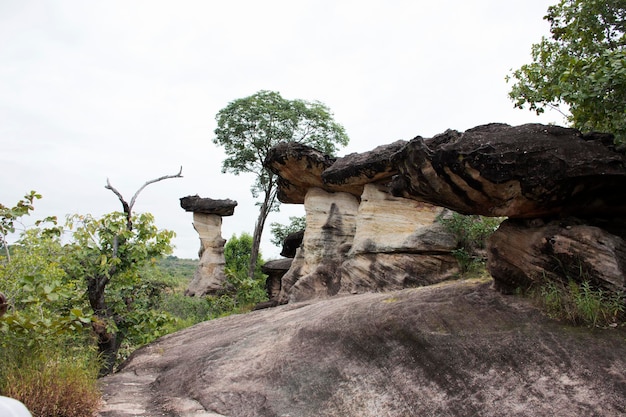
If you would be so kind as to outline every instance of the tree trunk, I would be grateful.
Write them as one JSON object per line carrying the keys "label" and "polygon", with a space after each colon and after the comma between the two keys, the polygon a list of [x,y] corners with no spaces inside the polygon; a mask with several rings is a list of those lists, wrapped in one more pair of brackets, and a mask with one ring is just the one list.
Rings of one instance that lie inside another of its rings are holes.
{"label": "tree trunk", "polygon": [[114,367],[117,354],[121,340],[119,340],[118,335],[116,331],[112,331],[108,325],[113,318],[111,312],[106,303],[105,298],[105,290],[108,279],[103,276],[97,276],[88,278],[88,295],[90,304],[94,312],[96,319],[92,324],[93,330],[97,337],[97,341],[98,349],[103,361],[99,376],[103,376],[112,372]]}
{"label": "tree trunk", "polygon": [[261,206],[258,218],[255,227],[253,237],[252,247],[248,272],[248,277],[253,280],[256,267],[256,265],[260,248],[261,239],[266,219],[273,208],[276,196],[277,186],[273,180],[273,175],[270,175],[268,183],[269,185],[265,191],[264,200]]}

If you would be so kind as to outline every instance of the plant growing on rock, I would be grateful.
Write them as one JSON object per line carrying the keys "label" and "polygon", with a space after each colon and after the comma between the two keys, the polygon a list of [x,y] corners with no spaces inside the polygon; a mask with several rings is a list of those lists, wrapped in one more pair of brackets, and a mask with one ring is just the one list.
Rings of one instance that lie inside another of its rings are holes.
{"label": "plant growing on rock", "polygon": [[452,251],[459,264],[462,273],[466,273],[474,270],[484,263],[484,254],[482,253],[486,246],[487,239],[492,235],[504,219],[501,217],[488,217],[476,215],[465,215],[454,212],[448,216],[441,216],[437,219],[445,228],[457,238],[458,248]]}

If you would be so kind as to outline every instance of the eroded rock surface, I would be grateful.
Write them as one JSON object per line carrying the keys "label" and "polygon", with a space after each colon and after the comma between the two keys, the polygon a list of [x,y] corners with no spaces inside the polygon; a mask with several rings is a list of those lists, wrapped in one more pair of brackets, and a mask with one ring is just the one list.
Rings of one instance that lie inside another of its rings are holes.
{"label": "eroded rock surface", "polygon": [[218,292],[224,289],[226,283],[224,249],[226,240],[222,238],[221,233],[222,217],[233,215],[237,202],[229,199],[221,200],[200,197],[197,195],[180,198],[181,208],[193,212],[193,228],[198,232],[200,240],[199,258],[199,265],[184,295],[193,296],[201,296]]}
{"label": "eroded rock surface", "polygon": [[105,403],[99,417],[160,416],[213,417],[381,417],[431,416],[452,417],[526,417],[581,416],[612,417],[626,414],[626,349],[624,328],[606,330],[569,327],[550,320],[531,307],[526,300],[493,292],[488,283],[462,281],[382,294],[364,294],[305,303],[290,304],[271,309],[209,321],[167,336],[135,352],[120,371],[101,380]]}
{"label": "eroded rock surface", "polygon": [[534,284],[540,284],[549,280],[565,283],[569,280],[577,282],[591,281],[593,284],[615,292],[622,292],[626,290],[626,223],[622,220],[611,223],[604,221],[596,224],[592,221],[570,217],[546,222],[536,219],[531,221],[510,219],[503,222],[491,238],[488,247],[488,268],[493,277],[497,277],[496,285],[504,291],[514,291],[519,288],[527,288]]}
{"label": "eroded rock surface", "polygon": [[224,247],[226,240],[222,238],[221,233],[222,217],[214,214],[193,213],[193,226],[199,235],[201,246],[199,252],[199,264],[187,289],[184,295],[193,296],[202,296],[208,294],[215,293],[223,289],[226,282],[225,269]]}
{"label": "eroded rock surface", "polygon": [[456,238],[444,228],[437,219],[445,214],[445,209],[417,201],[393,196],[387,192],[387,186],[367,183],[364,187],[356,221],[356,232],[352,246],[342,265],[341,287],[343,291],[354,293],[395,290],[418,285],[429,285],[449,278],[458,272],[458,264],[451,253],[457,246]]}
{"label": "eroded rock surface", "polygon": [[340,268],[346,254],[350,250],[354,237],[356,225],[356,219],[359,203],[355,197],[348,193],[330,193],[315,187],[307,191],[304,205],[306,214],[306,228],[301,247],[297,250],[290,269],[283,277],[279,301],[282,303],[298,301],[314,298],[323,298],[337,294],[341,286],[340,279],[341,275]]}
{"label": "eroded rock surface", "polygon": [[626,212],[626,194],[614,192],[626,187],[626,156],[605,143],[613,137],[604,134],[584,135],[574,129],[536,124],[517,126],[493,124],[474,128],[464,132],[448,131],[431,139],[415,138],[395,157],[399,174],[393,185],[394,194],[446,207],[461,213],[520,218],[539,218],[554,215],[575,214],[612,216]]}

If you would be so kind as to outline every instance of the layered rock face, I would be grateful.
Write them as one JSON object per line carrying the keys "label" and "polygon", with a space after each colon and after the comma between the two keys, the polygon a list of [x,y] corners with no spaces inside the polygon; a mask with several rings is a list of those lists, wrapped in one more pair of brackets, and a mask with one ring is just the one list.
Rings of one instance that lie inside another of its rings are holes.
{"label": "layered rock face", "polygon": [[390,290],[438,282],[458,272],[457,264],[450,252],[456,247],[456,242],[436,221],[436,217],[443,214],[443,209],[390,194],[387,185],[396,172],[390,158],[407,143],[399,141],[363,154],[354,154],[335,160],[315,150],[299,144],[285,143],[273,148],[265,164],[280,176],[279,198],[284,202],[305,204],[307,227],[290,269],[282,278],[279,302],[283,303],[332,296],[340,292],[355,293]]}
{"label": "layered rock face", "polygon": [[300,301],[312,298],[323,298],[337,294],[341,286],[341,275],[340,268],[345,258],[346,253],[350,250],[356,229],[356,217],[359,205],[357,198],[347,193],[330,193],[315,187],[308,190],[304,202],[307,224],[301,247],[297,250],[290,269],[283,277],[279,302]]}
{"label": "layered rock face", "polygon": [[366,184],[364,189],[358,211],[356,232],[352,246],[342,266],[341,277],[342,291],[353,293],[401,289],[411,286],[426,285],[448,278],[458,272],[457,262],[451,254],[457,243],[454,237],[437,222],[437,218],[444,215],[446,210],[429,204],[393,196],[388,193],[385,186],[380,184]]}
{"label": "layered rock face", "polygon": [[[286,143],[276,147],[268,156],[265,165],[280,176],[280,200],[289,203],[303,203],[310,189],[326,191],[328,200],[342,193],[352,195],[359,204],[356,220],[354,241],[333,243],[335,253],[345,253],[340,272],[323,279],[345,292],[373,291],[435,282],[453,274],[456,267],[450,253],[455,244],[433,220],[441,210],[425,203],[462,213],[510,217],[493,236],[488,247],[488,268],[500,289],[508,290],[526,287],[546,279],[589,281],[610,290],[624,290],[626,228],[623,221],[626,212],[626,155],[614,148],[611,134],[582,134],[574,129],[533,124],[514,127],[502,124],[491,124],[474,128],[465,132],[449,131],[429,139],[418,137],[408,142],[398,141],[367,152],[334,159],[302,145]],[[312,262],[322,262],[323,257],[312,257],[304,274],[295,269],[289,270],[287,285],[280,293],[283,302],[289,299],[299,277],[316,273]],[[309,246],[308,251],[322,253],[326,248]],[[308,225],[305,236],[318,226]],[[306,298],[320,293],[308,290]],[[337,261],[328,264],[334,271]]]}
{"label": "layered rock face", "polygon": [[622,192],[626,186],[626,156],[612,146],[612,136],[605,134],[582,134],[574,129],[533,124],[515,127],[499,124],[492,124],[471,129],[463,133],[449,131],[431,139],[415,138],[395,156],[399,174],[392,184],[394,194],[444,206],[461,213],[510,217],[493,235],[488,246],[488,268],[498,287],[504,290],[512,290],[548,280],[567,281],[588,281],[610,290],[624,290],[626,228],[623,219],[626,214],[626,194]]}
{"label": "layered rock face", "polygon": [[197,195],[180,198],[181,207],[187,211],[193,211],[193,228],[198,232],[200,240],[199,259],[199,264],[193,278],[185,292],[187,296],[201,296],[218,292],[223,289],[226,282],[226,277],[224,271],[225,264],[224,247],[226,240],[221,237],[222,216],[229,216],[233,214],[237,202],[230,200],[215,200],[208,198],[201,198]]}

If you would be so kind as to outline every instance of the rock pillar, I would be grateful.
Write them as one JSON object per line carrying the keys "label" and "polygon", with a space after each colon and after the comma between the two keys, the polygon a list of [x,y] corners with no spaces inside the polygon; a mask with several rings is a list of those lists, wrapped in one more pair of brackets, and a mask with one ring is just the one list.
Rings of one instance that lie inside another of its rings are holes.
{"label": "rock pillar", "polygon": [[201,198],[197,195],[180,198],[181,207],[187,211],[193,212],[193,228],[198,232],[200,240],[199,259],[199,264],[193,278],[185,292],[187,296],[200,296],[217,293],[224,288],[226,281],[225,270],[224,245],[226,240],[221,237],[222,216],[232,216],[237,202],[232,200],[215,200],[208,198]]}

